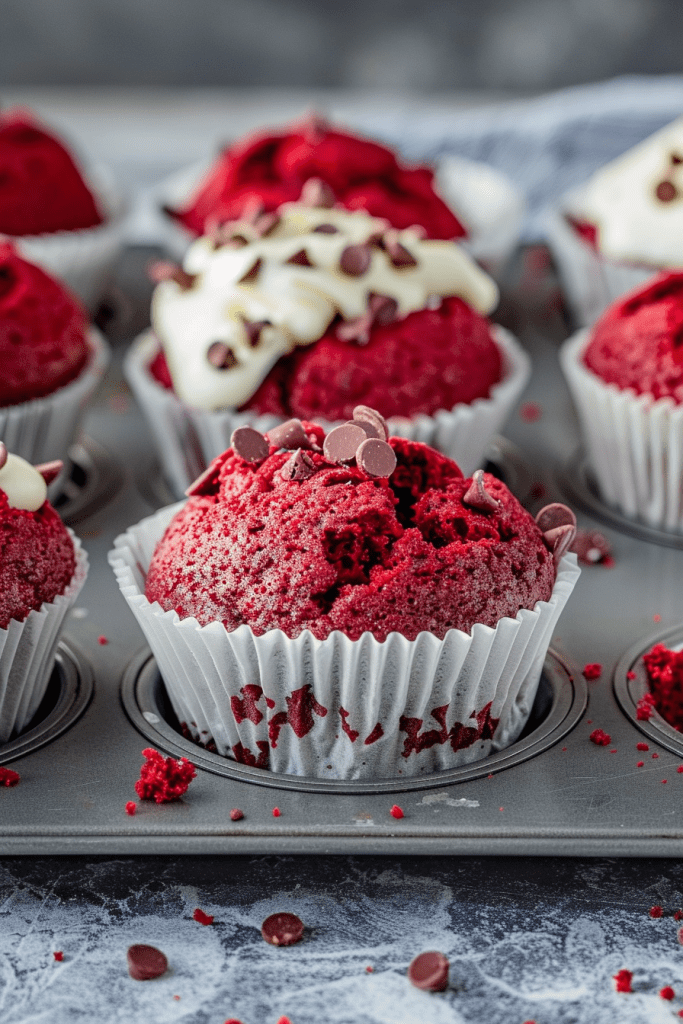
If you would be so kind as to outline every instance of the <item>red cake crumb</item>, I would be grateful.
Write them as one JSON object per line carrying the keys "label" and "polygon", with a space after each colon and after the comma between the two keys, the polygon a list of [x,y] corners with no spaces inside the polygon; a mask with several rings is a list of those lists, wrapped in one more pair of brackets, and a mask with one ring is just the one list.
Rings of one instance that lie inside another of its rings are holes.
{"label": "red cake crumb", "polygon": [[679,765],[676,770],[677,770],[677,773],[683,773],[683,765]]}
{"label": "red cake crumb", "polygon": [[210,224],[239,218],[250,205],[258,204],[268,212],[285,202],[299,200],[304,185],[311,179],[318,179],[330,187],[337,202],[348,209],[365,210],[373,216],[385,218],[397,229],[420,224],[431,238],[451,239],[466,235],[466,229],[435,191],[432,172],[427,166],[403,166],[389,147],[336,128],[315,115],[280,132],[258,133],[243,138],[223,151],[183,209],[166,211],[196,235],[204,234]]}
{"label": "red cake crumb", "polygon": [[500,807],[499,808],[499,812],[503,812],[504,811],[504,807],[502,806]]}
{"label": "red cake crumb", "polygon": [[675,990],[670,986],[666,986],[659,990],[660,998],[667,1000],[673,1000],[675,996]]}
{"label": "red cake crumb", "polygon": [[643,761],[639,761],[638,763],[637,761],[637,767],[639,768],[644,766],[644,762]]}
{"label": "red cake crumb", "polygon": [[590,735],[589,739],[597,745],[608,746],[611,741],[611,736],[601,729],[597,728]]}
{"label": "red cake crumb", "polygon": [[616,991],[621,992],[628,993],[632,992],[631,983],[632,985],[633,972],[626,969],[620,969],[614,977]]}
{"label": "red cake crumb", "polygon": [[615,748],[610,750],[610,753],[613,754],[617,753],[619,751]]}
{"label": "red cake crumb", "polygon": [[277,1024],[292,1024],[292,1023],[288,1017],[284,1016],[283,1016],[278,1019]]}
{"label": "red cake crumb", "polygon": [[275,806],[272,810],[272,816],[277,818],[281,816],[281,812],[279,808]]}
{"label": "red cake crumb", "polygon": [[653,905],[649,911],[649,916],[652,918],[661,918],[663,915],[663,910],[662,906],[658,905]]}
{"label": "red cake crumb", "polygon": [[630,681],[636,679],[636,673],[632,671],[628,671],[626,674],[626,678]]}
{"label": "red cake crumb", "polygon": [[63,145],[37,122],[29,111],[18,109],[0,110],[0,232],[10,235],[21,236],[90,228],[102,224],[102,217],[90,192],[72,158]]}
{"label": "red cake crumb", "polygon": [[20,775],[15,771],[2,766],[0,766],[0,786],[10,788],[16,786],[20,780]]}
{"label": "red cake crumb", "polygon": [[389,812],[392,817],[396,819],[401,819],[404,817],[404,813],[401,807],[397,805],[392,805]]}
{"label": "red cake crumb", "polygon": [[165,758],[157,751],[152,748],[146,748],[141,752],[147,761],[141,767],[140,778],[135,784],[135,789],[140,799],[153,799],[156,803],[168,802],[178,799],[186,792],[191,781],[196,775],[196,768],[184,757],[179,760],[175,760],[170,757]]}
{"label": "red cake crumb", "polygon": [[214,920],[214,915],[207,915],[204,911],[199,908],[196,908],[193,913],[193,920],[205,926],[213,925]]}
{"label": "red cake crumb", "polygon": [[230,812],[230,817],[232,821],[238,821],[243,819],[244,815],[243,811],[237,808],[233,808]]}
{"label": "red cake crumb", "polygon": [[662,784],[666,784],[668,780],[666,779],[661,780],[662,782]]}
{"label": "red cake crumb", "polygon": [[104,635],[100,635],[98,638],[98,644],[103,645],[103,646],[108,644],[109,642],[108,638]]}
{"label": "red cake crumb", "polygon": [[235,1018],[230,1018],[223,1023],[226,1024],[241,1024],[243,1023]]}
{"label": "red cake crumb", "polygon": [[636,744],[636,749],[640,751],[648,751],[650,746],[646,743],[641,741]]}
{"label": "red cake crumb", "polygon": [[534,402],[527,402],[520,407],[519,414],[521,419],[526,422],[536,422],[542,417],[542,410],[541,406]]}
{"label": "red cake crumb", "polygon": [[587,663],[582,670],[582,673],[587,680],[591,681],[599,678],[602,672],[602,665],[599,663]]}
{"label": "red cake crumb", "polygon": [[[3,369],[0,375],[0,407],[14,405],[51,394],[77,377],[87,362],[90,351],[86,336],[87,321],[84,311],[76,299],[54,278],[35,265],[22,258],[12,244],[0,237],[0,359]],[[0,165],[0,196],[2,192],[2,173]]]}
{"label": "red cake crumb", "polygon": [[638,720],[649,720],[652,716],[655,706],[655,699],[652,694],[648,693],[638,700],[636,708],[636,716]]}
{"label": "red cake crumb", "polygon": [[62,962],[64,958],[64,954],[63,951],[54,951],[53,954],[54,960],[58,962]]}
{"label": "red cake crumb", "polygon": [[657,623],[661,621],[661,615],[657,613],[653,615],[653,620],[656,624]]}
{"label": "red cake crumb", "polygon": [[134,801],[128,801],[125,806],[125,810],[127,815],[133,816],[136,814],[137,806]]}
{"label": "red cake crumb", "polygon": [[374,968],[372,966],[368,965],[365,969],[366,973],[372,973],[374,972]]}
{"label": "red cake crumb", "polygon": [[659,754],[657,753],[653,753],[652,756],[653,759],[657,759],[659,758]]}

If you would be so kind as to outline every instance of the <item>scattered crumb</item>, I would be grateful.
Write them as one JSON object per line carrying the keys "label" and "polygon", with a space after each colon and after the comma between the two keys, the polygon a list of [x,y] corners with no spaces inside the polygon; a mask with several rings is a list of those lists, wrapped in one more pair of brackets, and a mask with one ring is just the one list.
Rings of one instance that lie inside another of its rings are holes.
{"label": "scattered crumb", "polygon": [[292,1023],[288,1017],[284,1016],[283,1016],[278,1019],[277,1024],[292,1024]]}
{"label": "scattered crumb", "polygon": [[613,977],[615,984],[616,991],[620,992],[629,993],[633,991],[631,986],[633,975],[631,971],[625,969],[621,969]]}
{"label": "scattered crumb", "polygon": [[619,751],[615,748],[614,748],[610,750],[610,753],[613,754],[617,753]]}
{"label": "scattered crumb", "polygon": [[596,679],[602,674],[602,665],[599,663],[587,663],[582,670],[582,673],[586,679],[591,681]]}
{"label": "scattered crumb", "polygon": [[281,812],[279,808],[275,806],[272,810],[272,813],[273,817],[277,817],[276,818],[281,816]]}
{"label": "scattered crumb", "polygon": [[104,635],[100,635],[98,638],[98,644],[103,646],[108,644],[109,642],[108,638]]}
{"label": "scattered crumb", "polygon": [[542,407],[538,404],[534,402],[526,402],[520,407],[519,414],[521,419],[526,422],[536,422],[542,417]]}
{"label": "scattered crumb", "polygon": [[674,921],[678,921],[683,919],[683,910],[678,909],[680,910],[675,911],[673,915]]}
{"label": "scattered crumb", "polygon": [[196,908],[193,913],[193,919],[197,922],[205,926],[213,925],[214,920],[214,915],[207,915],[204,911],[199,908]]}
{"label": "scattered crumb", "polygon": [[175,1001],[179,1001],[181,1000],[181,996],[179,995],[173,995],[172,997]]}
{"label": "scattered crumb", "polygon": [[649,916],[652,918],[661,918],[663,915],[663,910],[662,906],[658,905],[653,905],[649,911]]}
{"label": "scattered crumb", "polygon": [[683,773],[683,765],[679,765],[676,770],[677,770],[677,773]]}
{"label": "scattered crumb", "polygon": [[562,751],[567,751],[568,748],[566,746],[562,748]]}
{"label": "scattered crumb", "polygon": [[374,968],[372,966],[368,965],[365,969],[366,973],[372,973],[374,972]]}
{"label": "scattered crumb", "polygon": [[137,804],[133,801],[128,801],[125,806],[125,810],[127,815],[134,816],[136,813],[137,808]]}
{"label": "scattered crumb", "polygon": [[659,758],[659,754],[655,752],[655,753],[652,754],[652,758],[654,759],[658,759]]}
{"label": "scattered crumb", "polygon": [[390,812],[391,816],[396,819],[401,819],[405,816],[402,808],[397,805],[392,805]]}
{"label": "scattered crumb", "polygon": [[649,750],[649,746],[647,743],[643,742],[638,742],[636,745],[636,749],[642,751],[647,751]]}
{"label": "scattered crumb", "polygon": [[186,792],[191,781],[196,775],[196,768],[184,757],[179,760],[175,760],[170,757],[164,758],[159,752],[152,748],[146,748],[141,752],[146,759],[140,770],[140,778],[135,784],[135,790],[141,799],[152,799],[158,803],[168,802],[178,799]]}
{"label": "scattered crumb", "polygon": [[597,745],[608,746],[611,742],[611,736],[601,729],[597,728],[590,735],[589,739]]}
{"label": "scattered crumb", "polygon": [[666,779],[661,780],[662,782],[662,784],[666,784],[668,780]]}
{"label": "scattered crumb", "polygon": [[660,998],[667,1000],[673,1000],[675,996],[675,990],[670,986],[664,986],[659,992]]}
{"label": "scattered crumb", "polygon": [[230,819],[233,821],[238,821],[244,819],[244,814],[242,810],[237,808],[233,808],[230,812]]}
{"label": "scattered crumb", "polygon": [[634,680],[636,677],[636,673],[631,670],[629,670],[626,674],[626,678],[629,680]]}
{"label": "scattered crumb", "polygon": [[650,719],[655,709],[654,707],[655,699],[651,693],[646,693],[643,697],[638,700],[636,708],[636,715],[637,719],[646,721]]}
{"label": "scattered crumb", "polygon": [[0,786],[10,788],[16,786],[20,780],[20,775],[16,772],[5,767],[0,766]]}
{"label": "scattered crumb", "polygon": [[54,951],[53,954],[54,960],[58,962],[62,962],[64,958],[64,954],[63,951]]}
{"label": "scattered crumb", "polygon": [[657,623],[661,621],[661,615],[659,614],[654,614],[653,616],[653,620],[656,624]]}
{"label": "scattered crumb", "polygon": [[639,768],[644,766],[644,762],[643,761],[639,761],[638,763],[637,761],[637,767]]}
{"label": "scattered crumb", "polygon": [[499,807],[499,812],[503,812],[504,811],[504,807],[500,806],[502,807]]}

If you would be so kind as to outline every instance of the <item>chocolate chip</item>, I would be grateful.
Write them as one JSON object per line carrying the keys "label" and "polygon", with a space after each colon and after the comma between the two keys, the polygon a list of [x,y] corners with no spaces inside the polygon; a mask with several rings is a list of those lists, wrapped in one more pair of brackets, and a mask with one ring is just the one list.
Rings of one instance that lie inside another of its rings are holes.
{"label": "chocolate chip", "polygon": [[237,283],[245,283],[254,281],[257,277],[262,265],[262,258],[257,258],[248,270],[238,279]]}
{"label": "chocolate chip", "polygon": [[53,460],[53,461],[38,465],[34,467],[42,477],[47,485],[51,484],[59,475],[62,472],[64,464],[62,460]]}
{"label": "chocolate chip", "polygon": [[216,246],[224,245],[230,248],[238,249],[246,246],[249,244],[249,240],[244,235],[237,233],[232,233],[223,242],[215,242]]}
{"label": "chocolate chip", "polygon": [[675,186],[671,181],[663,180],[656,185],[655,193],[658,200],[663,203],[667,203],[676,199],[678,195],[678,192]]}
{"label": "chocolate chip", "polygon": [[596,530],[577,530],[576,535],[571,545],[571,551],[577,554],[579,562],[589,565],[604,563],[612,564],[612,547],[607,538],[600,532]]}
{"label": "chocolate chip", "polygon": [[0,470],[6,464],[8,456],[8,452],[4,442],[0,441]]}
{"label": "chocolate chip", "polygon": [[473,475],[471,484],[463,496],[462,501],[471,507],[483,512],[491,511],[500,507],[500,502],[487,492],[483,479],[483,470],[479,469]]}
{"label": "chocolate chip", "polygon": [[683,157],[675,153],[670,153],[670,160],[672,165],[677,165],[683,162]]}
{"label": "chocolate chip", "polygon": [[281,468],[281,475],[285,480],[292,481],[300,481],[309,478],[315,474],[315,465],[309,455],[299,448]]}
{"label": "chocolate chip", "polygon": [[280,218],[278,214],[274,212],[264,212],[253,221],[253,226],[256,234],[260,237],[264,237],[271,233],[280,222]]}
{"label": "chocolate chip", "polygon": [[346,421],[349,423],[361,427],[365,432],[367,437],[379,438],[384,440],[384,438],[375,426],[367,421],[366,421],[357,418],[352,421]]}
{"label": "chocolate chip", "polygon": [[267,326],[271,325],[270,321],[266,320],[255,322],[245,320],[243,321],[248,341],[251,347],[256,347],[259,343],[262,330]]}
{"label": "chocolate chip", "polygon": [[303,923],[297,915],[286,912],[272,914],[266,918],[261,925],[261,933],[265,941],[275,946],[290,946],[300,941],[303,935],[304,927]]}
{"label": "chocolate chip", "polygon": [[238,361],[235,356],[231,348],[225,342],[217,341],[212,343],[207,351],[207,361],[215,368],[221,370],[229,370],[238,365]]}
{"label": "chocolate chip", "polygon": [[370,266],[371,262],[371,252],[370,247],[366,244],[361,243],[345,247],[341,254],[339,267],[344,273],[350,276],[361,276],[366,273]]}
{"label": "chocolate chip", "polygon": [[412,960],[408,968],[407,974],[410,981],[415,987],[427,991],[444,991],[448,984],[449,962],[445,955],[436,951],[429,951],[420,954]]}
{"label": "chocolate chip", "polygon": [[310,448],[310,444],[300,419],[293,418],[273,428],[267,432],[266,436],[272,446],[282,448],[294,451],[299,448]]}
{"label": "chocolate chip", "polygon": [[249,426],[243,426],[235,429],[232,433],[230,443],[233,450],[236,454],[249,463],[256,463],[265,460],[269,453],[269,446],[267,440],[260,432]]}
{"label": "chocolate chip", "polygon": [[353,410],[353,416],[354,420],[366,421],[372,424],[378,431],[378,436],[386,441],[389,437],[389,433],[386,421],[377,410],[371,408],[364,405],[358,405]]}
{"label": "chocolate chip", "polygon": [[170,261],[161,260],[148,263],[147,271],[149,278],[155,283],[160,283],[164,281],[171,280],[175,281],[182,290],[187,290],[192,287],[198,275],[193,275],[188,273],[180,266]]}
{"label": "chocolate chip", "polygon": [[335,195],[329,184],[318,178],[310,178],[304,183],[301,193],[300,202],[308,207],[329,209],[333,207],[335,203]]}
{"label": "chocolate chip", "polygon": [[384,247],[393,266],[398,268],[405,267],[417,266],[418,262],[406,247],[399,241],[395,230],[390,230],[384,234]]}
{"label": "chocolate chip", "polygon": [[396,456],[391,446],[385,441],[374,438],[368,438],[359,445],[356,455],[358,467],[372,477],[390,477],[397,465]]}
{"label": "chocolate chip", "polygon": [[136,944],[128,948],[127,952],[128,970],[131,977],[136,980],[141,981],[151,980],[162,976],[168,970],[168,962],[166,956],[159,950],[152,946],[144,944]]}
{"label": "chocolate chip", "polygon": [[219,476],[222,460],[219,458],[214,460],[192,484],[185,490],[186,497],[213,495],[217,493]]}
{"label": "chocolate chip", "polygon": [[305,249],[301,249],[286,260],[285,263],[290,264],[307,267],[314,266],[309,259]]}
{"label": "chocolate chip", "polygon": [[351,423],[347,423],[334,428],[326,435],[323,445],[323,453],[328,460],[337,463],[347,463],[353,461],[360,445],[368,440],[366,433],[361,427]]}
{"label": "chocolate chip", "polygon": [[398,303],[395,298],[377,293],[371,293],[369,299],[369,309],[374,322],[383,325],[389,324],[395,320],[398,308]]}
{"label": "chocolate chip", "polygon": [[347,342],[354,341],[361,345],[366,345],[369,341],[372,324],[372,315],[369,311],[356,318],[349,320],[343,321],[337,325],[335,332],[337,338],[342,341]]}
{"label": "chocolate chip", "polygon": [[556,566],[564,554],[570,547],[576,534],[576,518],[571,509],[560,503],[553,503],[541,509],[536,518],[536,523],[543,534],[544,541],[553,554]]}
{"label": "chocolate chip", "polygon": [[328,223],[322,223],[313,228],[313,233],[318,233],[330,235],[338,233],[338,228],[332,224]]}

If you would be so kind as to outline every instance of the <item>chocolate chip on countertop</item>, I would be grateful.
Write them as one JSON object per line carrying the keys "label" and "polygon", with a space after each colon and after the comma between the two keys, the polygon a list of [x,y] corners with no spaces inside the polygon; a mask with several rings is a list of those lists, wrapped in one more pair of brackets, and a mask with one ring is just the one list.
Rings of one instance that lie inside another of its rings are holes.
{"label": "chocolate chip on countertop", "polygon": [[297,915],[286,912],[272,914],[264,920],[261,926],[261,932],[265,941],[275,946],[287,946],[292,945],[300,941],[303,935],[304,927],[303,923]]}
{"label": "chocolate chip on countertop", "polygon": [[348,463],[356,459],[356,454],[363,442],[369,440],[365,432],[361,426],[348,423],[334,428],[326,435],[323,445],[323,452],[326,458],[332,462],[339,463]]}
{"label": "chocolate chip on countertop", "polygon": [[144,944],[135,944],[128,948],[127,952],[128,970],[131,977],[136,980],[141,981],[151,980],[162,976],[168,970],[168,962],[164,953],[152,946]]}
{"label": "chocolate chip on countertop", "polygon": [[230,442],[234,452],[246,461],[252,463],[256,463],[265,460],[269,453],[268,441],[260,432],[249,426],[240,426],[233,431]]}
{"label": "chocolate chip on countertop", "polygon": [[407,972],[409,980],[415,987],[427,991],[443,991],[448,986],[449,962],[445,955],[436,951],[429,951],[418,955],[410,964]]}
{"label": "chocolate chip on countertop", "polygon": [[387,442],[376,438],[368,438],[359,445],[356,455],[358,467],[367,474],[374,477],[389,477],[395,469],[397,462],[395,453]]}
{"label": "chocolate chip on countertop", "polygon": [[223,342],[216,341],[212,343],[207,351],[207,360],[215,369],[222,370],[229,370],[238,365],[238,361],[235,356],[231,348]]}
{"label": "chocolate chip on countertop", "polygon": [[350,276],[361,276],[366,273],[370,266],[371,262],[371,252],[370,247],[365,243],[346,246],[341,253],[339,266],[344,273]]}

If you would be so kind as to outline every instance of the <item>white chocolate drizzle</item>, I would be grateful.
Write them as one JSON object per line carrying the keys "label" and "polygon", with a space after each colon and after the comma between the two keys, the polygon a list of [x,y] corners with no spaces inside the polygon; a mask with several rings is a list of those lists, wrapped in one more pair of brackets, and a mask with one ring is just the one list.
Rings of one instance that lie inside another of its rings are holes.
{"label": "white chocolate drizzle", "polygon": [[[250,220],[238,221],[220,229],[221,245],[208,235],[194,242],[184,260],[185,283],[168,278],[157,285],[152,302],[152,325],[162,344],[176,393],[187,404],[208,410],[241,406],[253,395],[277,360],[300,345],[308,345],[320,339],[337,315],[347,322],[364,318],[374,295],[394,300],[397,319],[429,306],[435,296],[459,296],[483,314],[491,312],[498,300],[497,286],[454,241],[423,240],[418,230],[393,231],[385,221],[358,211],[310,207],[297,202],[282,205],[273,227],[262,234]],[[362,272],[343,272],[343,253],[351,246],[367,247],[367,268]],[[401,258],[400,246],[415,262]],[[323,224],[335,230],[317,230]]]}
{"label": "white chocolate drizzle", "polygon": [[0,489],[6,494],[9,505],[14,508],[34,512],[41,508],[47,497],[47,484],[41,475],[29,462],[14,454],[8,453],[6,461],[0,470]]}

